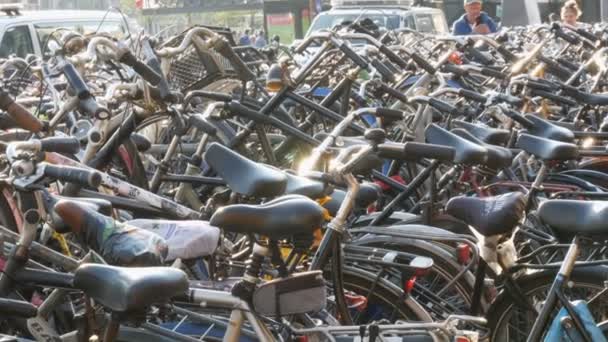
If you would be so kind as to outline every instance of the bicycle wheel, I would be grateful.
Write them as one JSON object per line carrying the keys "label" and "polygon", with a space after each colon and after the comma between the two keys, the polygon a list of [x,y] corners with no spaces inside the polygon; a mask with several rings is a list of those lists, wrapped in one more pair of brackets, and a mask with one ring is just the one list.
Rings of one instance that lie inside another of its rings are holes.
{"label": "bicycle wheel", "polygon": [[[488,311],[488,327],[491,332],[491,341],[516,341],[526,341],[537,314],[517,305],[512,296],[502,291]],[[589,303],[589,308],[596,322],[601,322],[608,319],[608,293],[600,293],[604,288],[604,283],[608,276],[608,267],[587,267],[575,269],[564,289],[564,293],[569,300],[588,300],[600,294]],[[547,293],[556,275],[557,271],[542,271],[520,277],[517,282],[525,296],[539,310],[544,301]],[[553,316],[557,313],[558,309],[554,309]]]}
{"label": "bicycle wheel", "polygon": [[[357,268],[349,266],[343,266],[343,278],[345,291],[351,291],[358,295],[363,296],[367,299],[367,304],[364,308],[351,313],[354,324],[363,324],[382,319],[393,321],[397,319],[411,321],[432,321],[431,317],[422,306],[411,297],[403,295],[403,291],[398,287],[385,279],[377,279],[376,274]],[[331,279],[326,274],[326,279]]]}
{"label": "bicycle wheel", "polygon": [[[389,249],[400,251],[431,258],[434,265],[426,275],[417,277],[416,283],[411,295],[430,313],[434,320],[446,319],[449,314],[467,314],[471,305],[474,283],[474,276],[471,272],[467,272],[449,288],[445,286],[462,271],[463,267],[455,258],[456,251],[445,245],[439,246],[431,242],[413,239],[377,236],[373,236],[354,242],[355,244]],[[400,273],[396,272],[390,279],[394,284],[399,285],[400,280]],[[487,308],[486,300],[482,298],[482,309]]]}

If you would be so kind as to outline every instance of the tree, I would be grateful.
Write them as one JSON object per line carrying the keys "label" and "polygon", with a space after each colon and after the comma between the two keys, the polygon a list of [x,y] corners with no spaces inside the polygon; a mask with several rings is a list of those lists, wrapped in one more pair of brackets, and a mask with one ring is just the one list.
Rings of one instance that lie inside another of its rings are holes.
{"label": "tree", "polygon": [[119,3],[119,7],[121,11],[125,14],[129,16],[134,16],[136,13],[137,8],[136,7],[136,0],[120,0]]}

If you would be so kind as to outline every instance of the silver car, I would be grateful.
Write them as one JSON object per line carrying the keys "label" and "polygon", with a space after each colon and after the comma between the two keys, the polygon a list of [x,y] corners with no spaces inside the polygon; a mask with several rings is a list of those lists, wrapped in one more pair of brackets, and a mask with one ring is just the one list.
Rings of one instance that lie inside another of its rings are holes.
{"label": "silver car", "polygon": [[380,3],[372,5],[368,4],[364,5],[356,5],[354,0],[350,2],[340,2],[331,9],[327,11],[319,13],[312,22],[306,36],[316,31],[330,29],[336,25],[349,21],[351,22],[359,20],[368,19],[372,21],[379,27],[389,30],[393,30],[403,28],[409,28],[420,32],[427,33],[448,34],[449,30],[445,16],[441,10],[434,8],[391,4],[385,5]]}
{"label": "silver car", "polygon": [[0,6],[0,59],[13,55],[23,58],[29,54],[43,57],[48,35],[59,28],[63,28],[83,34],[98,32],[108,33],[118,38],[125,38],[131,33],[135,34],[137,29],[136,23],[127,17],[114,12],[73,10],[61,10],[23,11],[19,11],[14,8]]}

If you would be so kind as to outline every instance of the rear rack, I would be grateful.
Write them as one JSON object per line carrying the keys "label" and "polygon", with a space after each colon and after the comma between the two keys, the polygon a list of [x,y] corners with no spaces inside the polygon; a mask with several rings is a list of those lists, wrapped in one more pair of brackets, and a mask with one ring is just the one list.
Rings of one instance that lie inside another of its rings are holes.
{"label": "rear rack", "polygon": [[297,335],[309,336],[314,335],[328,339],[330,341],[343,342],[367,341],[381,337],[383,341],[403,341],[418,340],[417,338],[430,335],[434,341],[450,341],[457,340],[453,337],[463,337],[470,341],[477,341],[479,337],[479,333],[475,331],[465,330],[458,330],[460,323],[468,323],[476,325],[486,325],[486,319],[477,317],[460,315],[451,315],[444,321],[440,322],[424,323],[398,322],[394,324],[379,324],[373,323],[369,325],[337,326],[326,326],[304,329],[297,329],[290,325],[290,329]]}

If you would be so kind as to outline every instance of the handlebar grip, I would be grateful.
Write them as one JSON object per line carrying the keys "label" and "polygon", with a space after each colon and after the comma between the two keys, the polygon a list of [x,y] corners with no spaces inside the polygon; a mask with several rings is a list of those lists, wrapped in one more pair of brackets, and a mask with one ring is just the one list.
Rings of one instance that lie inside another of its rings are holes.
{"label": "handlebar grip", "polygon": [[401,120],[404,118],[404,114],[402,111],[393,109],[385,108],[377,108],[376,111],[375,115],[384,119],[388,119],[390,121],[396,121]]}
{"label": "handlebar grip", "polygon": [[561,38],[570,44],[574,45],[578,45],[581,41],[576,37],[563,31],[560,26],[560,28],[558,28],[554,27],[554,32],[557,37]]}
{"label": "handlebar grip", "polygon": [[215,101],[228,102],[232,101],[234,99],[231,95],[224,93],[215,92],[199,90],[196,90],[189,93],[188,93],[187,97],[191,98],[200,97],[201,97]]}
{"label": "handlebar grip", "polygon": [[404,160],[406,157],[404,151],[405,145],[401,143],[389,142],[386,143],[378,144],[376,148],[377,155],[381,158],[400,160]]}
{"label": "handlebar grip", "polygon": [[244,62],[235,52],[233,49],[225,39],[218,39],[216,42],[215,49],[223,56],[230,61],[238,75],[242,79],[246,81],[255,80],[256,76]]}
{"label": "handlebar grip", "polygon": [[556,86],[563,90],[564,92],[568,94],[572,94],[573,96],[577,96],[581,91],[577,88],[573,86],[560,82],[556,85]]}
{"label": "handlebar grip", "polygon": [[574,101],[552,93],[540,90],[533,90],[532,89],[531,94],[535,96],[539,96],[553,101],[556,102],[564,104],[572,107],[577,105],[577,102]]}
{"label": "handlebar grip", "polygon": [[540,82],[533,81],[527,80],[526,82],[526,86],[533,89],[541,90],[550,92],[556,90],[557,87],[552,85]]}
{"label": "handlebar grip", "polygon": [[162,74],[160,66],[159,61],[155,59],[153,60],[149,60],[147,65],[154,70],[161,76],[161,80],[157,86],[159,93],[161,99],[166,102],[172,103],[177,101],[177,97],[172,93],[168,82]]}
{"label": "handlebar grip", "polygon": [[160,93],[160,99],[167,102],[171,102],[176,99],[172,96],[169,85],[167,81],[162,72],[159,59],[154,52],[151,45],[149,38],[145,37],[142,40],[142,51],[147,61],[147,65],[153,70],[157,72],[161,79],[158,85],[158,89]]}
{"label": "handlebar grip", "polygon": [[484,96],[481,94],[477,92],[465,89],[460,89],[458,93],[459,93],[459,95],[471,100],[482,103],[486,103],[488,99]]}
{"label": "handlebar grip", "polygon": [[469,46],[466,50],[468,51],[473,58],[474,59],[481,64],[486,66],[494,64],[494,61],[483,53],[474,47],[473,46]]}
{"label": "handlebar grip", "polygon": [[503,45],[499,45],[496,49],[496,51],[502,55],[506,60],[507,62],[511,62],[512,63],[516,61],[518,59],[517,56],[510,51],[505,47]]}
{"label": "handlebar grip", "polygon": [[308,45],[306,39],[299,44],[293,48],[293,53],[296,54],[302,54],[310,45],[309,43]]}
{"label": "handlebar grip", "polygon": [[272,121],[270,117],[265,115],[246,107],[239,103],[234,101],[225,104],[225,109],[234,114],[240,116],[247,118],[258,123],[267,124],[271,123]]}
{"label": "handlebar grip", "polygon": [[405,103],[409,102],[408,98],[401,92],[398,90],[384,83],[380,83],[380,85],[379,89],[391,96],[399,100],[404,103]]}
{"label": "handlebar grip", "polygon": [[464,69],[456,65],[452,64],[444,64],[442,67],[442,71],[444,72],[451,73],[457,76],[465,76],[468,74],[467,70]]}
{"label": "handlebar grip", "polygon": [[[180,99],[181,94],[177,91],[173,92],[167,89],[163,90],[164,87],[162,86],[163,82],[161,81],[157,87],[149,87],[150,96],[154,99],[159,101],[163,101],[169,103],[177,103]],[[143,91],[142,94],[143,97]]]}
{"label": "handlebar grip", "polygon": [[573,71],[575,71],[579,69],[579,67],[577,64],[570,61],[564,58],[560,57],[558,57],[556,61],[558,63],[566,68],[570,69]]}
{"label": "handlebar grip", "polygon": [[386,61],[384,64],[393,74],[397,75],[401,73],[401,70],[400,70],[398,65],[395,64],[390,61]]}
{"label": "handlebar grip", "polygon": [[428,102],[429,105],[441,112],[452,114],[459,114],[460,112],[456,107],[450,104],[440,100],[434,98],[430,98]]}
{"label": "handlebar grip", "polygon": [[209,124],[201,114],[194,114],[189,117],[189,123],[193,126],[199,129],[205,133],[211,136],[215,135],[217,131],[217,130],[213,125]]}
{"label": "handlebar grip", "polygon": [[568,79],[572,73],[573,72],[569,70],[560,65],[559,63],[550,58],[541,55],[541,56],[538,57],[539,60],[547,65],[548,72],[557,76],[562,79]]}
{"label": "handlebar grip", "polygon": [[404,69],[407,68],[408,62],[392,50],[387,46],[386,45],[382,45],[379,47],[379,51],[385,55],[386,55],[388,59],[399,66]]}
{"label": "handlebar grip", "polygon": [[379,72],[386,81],[390,82],[394,82],[395,80],[394,74],[380,61],[377,59],[372,59],[371,65]]}
{"label": "handlebar grip", "polygon": [[414,52],[410,54],[410,58],[420,67],[426,71],[431,74],[435,74],[436,70],[429,62],[416,52]]}
{"label": "handlebar grip", "polygon": [[495,99],[497,102],[501,102],[511,104],[515,106],[519,106],[523,105],[524,100],[520,98],[514,96],[510,96],[505,94],[499,93],[501,94],[497,94]]}
{"label": "handlebar grip", "polygon": [[485,76],[496,78],[501,80],[506,78],[508,76],[504,73],[490,68],[487,68],[485,67],[481,69],[481,74]]}
{"label": "handlebar grip", "polygon": [[599,40],[599,38],[592,33],[582,28],[577,28],[576,31],[576,33],[585,38],[593,42],[595,42]]}
{"label": "handlebar grip", "polygon": [[48,138],[40,139],[40,150],[44,152],[55,152],[60,153],[75,154],[79,152],[81,147],[79,140],[73,137],[50,137]]}
{"label": "handlebar grip", "polygon": [[363,69],[367,69],[368,67],[368,62],[360,56],[346,44],[342,44],[338,47],[344,54],[346,56],[350,59],[356,64]]}
{"label": "handlebar grip", "polygon": [[535,126],[533,122],[526,118],[521,114],[515,111],[511,110],[507,110],[502,112],[509,117],[514,121],[517,122],[523,127],[527,129],[531,129]]}
{"label": "handlebar grip", "polygon": [[85,99],[91,96],[89,89],[85,82],[78,71],[76,69],[71,63],[65,63],[62,68],[62,71],[71,87],[75,90],[77,96],[81,99]]}
{"label": "handlebar grip", "polygon": [[425,158],[438,160],[446,162],[453,162],[455,155],[455,151],[453,147],[430,144],[414,142],[405,142],[404,153],[408,159],[420,159]]}
{"label": "handlebar grip", "polygon": [[11,98],[9,94],[5,92],[0,90],[0,109],[6,111],[19,127],[20,127],[31,132],[36,133],[43,131],[46,125],[21,105],[17,103]]}
{"label": "handlebar grip", "polygon": [[38,308],[32,304],[26,301],[17,300],[4,298],[0,298],[0,314],[5,315],[8,317],[23,318],[32,318],[38,316]]}
{"label": "handlebar grip", "polygon": [[45,164],[44,173],[47,177],[70,183],[76,183],[82,186],[88,186],[96,189],[101,183],[102,179],[100,172],[69,166],[58,166],[49,164]]}
{"label": "handlebar grip", "polygon": [[138,74],[145,80],[152,85],[155,86],[159,84],[161,80],[161,76],[155,71],[150,67],[144,63],[138,60],[131,52],[132,51],[127,50],[121,57],[119,60],[120,62],[129,66]]}

